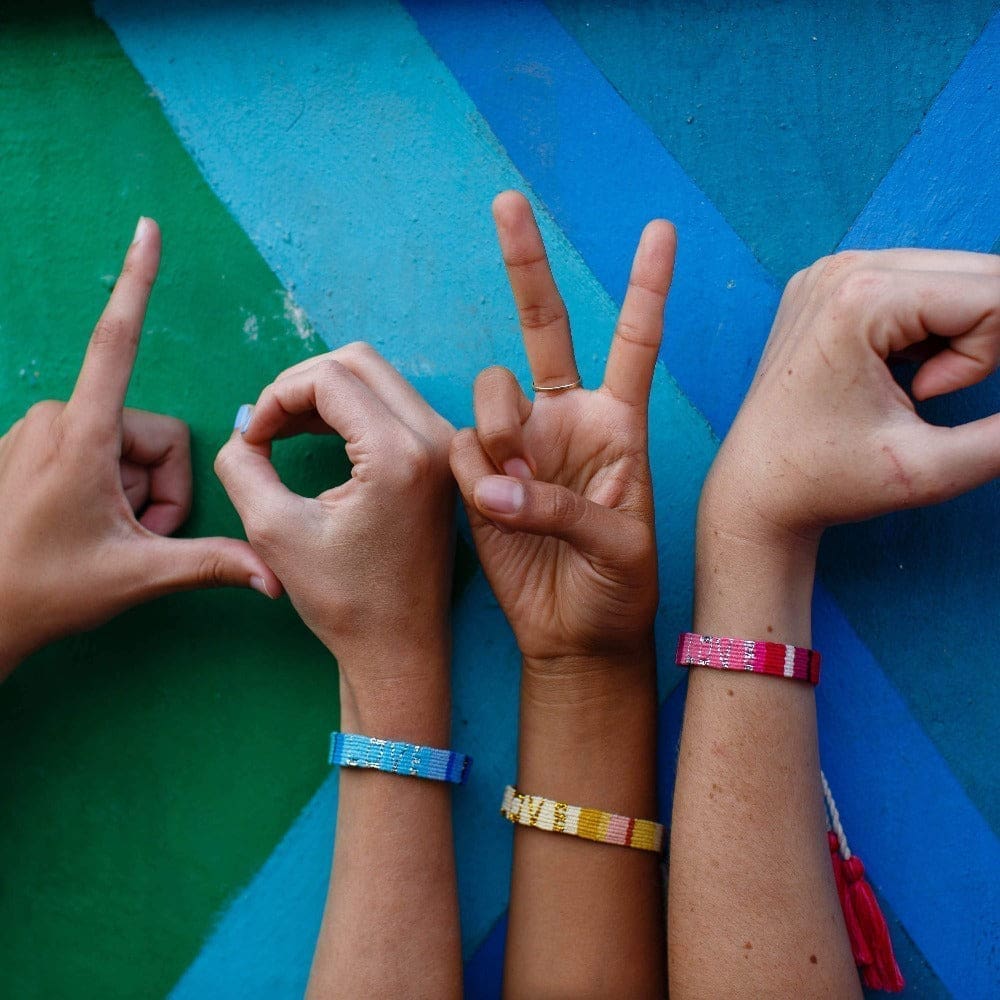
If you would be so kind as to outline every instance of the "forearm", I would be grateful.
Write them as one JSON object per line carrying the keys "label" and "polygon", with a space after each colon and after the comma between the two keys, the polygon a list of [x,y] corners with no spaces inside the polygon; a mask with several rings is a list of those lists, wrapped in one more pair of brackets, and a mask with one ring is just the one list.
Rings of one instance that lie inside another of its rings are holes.
{"label": "forearm", "polygon": [[[659,854],[519,826],[514,831],[514,856],[504,984],[506,997],[663,996],[663,902]],[[623,663],[590,664],[584,672],[539,672],[526,662],[522,673],[518,791],[637,818],[657,818],[655,772],[657,704],[652,643],[646,653]]]}
{"label": "forearm", "polygon": [[[461,995],[461,950],[451,818],[451,784],[347,767],[341,769],[336,839],[330,886],[307,993],[310,998],[373,996],[447,998]],[[354,693],[342,683],[341,731],[441,748],[449,747],[449,701],[447,652],[439,651],[422,658],[417,667],[427,675],[417,682],[401,662],[392,665],[402,680],[382,686],[377,692]],[[364,663],[355,675],[375,674],[374,664]]]}
{"label": "forearm", "polygon": [[[670,986],[673,997],[780,996],[815,997],[859,995],[859,987],[835,888],[827,844],[819,772],[814,691],[808,683],[734,671],[691,668],[674,800],[668,913]],[[699,522],[695,588],[694,628],[695,632],[808,646],[811,642],[810,604],[815,564],[815,544],[797,542],[785,547],[729,531],[725,517],[706,515],[704,503]]]}

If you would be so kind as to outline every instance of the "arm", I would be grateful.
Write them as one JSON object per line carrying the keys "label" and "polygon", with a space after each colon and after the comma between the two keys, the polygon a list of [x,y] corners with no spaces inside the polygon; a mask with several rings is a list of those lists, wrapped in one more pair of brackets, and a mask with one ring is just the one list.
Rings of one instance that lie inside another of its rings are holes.
{"label": "arm", "polygon": [[[387,362],[365,345],[351,345],[288,370],[264,390],[253,411],[220,453],[215,467],[247,528],[248,537],[279,577],[303,619],[337,659],[340,671],[341,731],[441,748],[448,747],[450,714],[448,613],[453,546],[453,484],[446,464],[452,429]],[[461,959],[449,784],[343,767],[332,873],[307,996],[459,997],[461,990]],[[297,433],[333,431],[343,435],[353,467],[351,480],[312,499],[297,496],[283,486],[269,460],[272,439]]]}
{"label": "arm", "polygon": [[[656,687],[652,627],[657,601],[656,555],[647,444],[646,408],[674,256],[674,229],[662,220],[647,227],[637,251],[632,278],[612,345],[602,387],[537,393],[529,402],[507,369],[483,371],[475,386],[476,428],[455,436],[451,465],[464,497],[481,563],[515,633],[523,657],[517,789],[525,793],[641,819],[656,819],[655,766]],[[506,996],[651,996],[663,993],[662,888],[657,854],[518,826],[514,830],[514,853],[504,985]],[[512,192],[498,196],[494,211],[534,382],[542,387],[572,384],[577,375],[566,310],[551,277],[540,236],[526,199]]]}
{"label": "arm", "polygon": [[0,440],[0,682],[28,655],[62,635],[96,627],[132,605],[176,590],[223,585],[249,586],[276,598],[281,592],[277,580],[247,543],[229,539],[168,539],[185,521],[191,505],[191,475],[188,430],[181,420],[123,407],[147,304],[160,259],[160,233],[153,220],[141,219],[115,288],[90,341],[77,383],[69,402],[38,402]]}
{"label": "arm", "polygon": [[[912,383],[914,397],[922,399],[974,383],[994,369],[1000,346],[1000,279],[994,257],[927,251],[890,251],[829,257],[793,278],[786,291],[754,382],[706,481],[699,510],[693,628],[703,633],[810,646],[810,606],[818,543],[824,527],[949,498],[1000,473],[1000,416],[956,428],[933,427],[920,420],[912,401],[892,378],[885,360],[926,342],[930,330],[951,342],[924,364]],[[801,997],[860,996],[860,988],[838,902],[824,832],[813,690],[807,683],[694,667],[690,675],[674,805],[668,923],[671,990],[674,997],[785,995]]]}

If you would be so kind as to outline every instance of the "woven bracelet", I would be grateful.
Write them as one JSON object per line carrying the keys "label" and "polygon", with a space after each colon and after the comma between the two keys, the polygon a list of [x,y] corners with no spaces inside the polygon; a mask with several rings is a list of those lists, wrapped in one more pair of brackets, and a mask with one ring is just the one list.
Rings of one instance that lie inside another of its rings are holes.
{"label": "woven bracelet", "polygon": [[679,667],[699,666],[717,669],[751,672],[807,681],[813,685],[819,683],[821,654],[811,649],[778,643],[712,636],[687,632],[680,634],[675,661]]}
{"label": "woven bracelet", "polygon": [[662,851],[664,827],[653,821],[627,817],[592,808],[575,806],[549,799],[520,793],[512,786],[506,786],[500,813],[513,823],[553,832],[566,834],[593,841],[655,852]]}
{"label": "woven bracelet", "polygon": [[461,784],[465,784],[472,762],[471,758],[463,754],[404,742],[372,738],[360,735],[335,732],[331,734],[329,760],[330,765],[366,768],[402,775]]}

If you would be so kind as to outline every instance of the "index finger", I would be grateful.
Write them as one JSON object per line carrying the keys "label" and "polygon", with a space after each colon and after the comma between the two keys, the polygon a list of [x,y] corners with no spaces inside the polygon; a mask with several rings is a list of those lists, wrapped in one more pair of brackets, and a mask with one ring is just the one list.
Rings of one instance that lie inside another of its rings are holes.
{"label": "index finger", "polygon": [[102,422],[119,420],[133,369],[146,308],[159,265],[161,240],[158,225],[151,219],[141,217],[120,274],[105,308],[93,331],[69,406],[76,411],[77,417]]}
{"label": "index finger", "polygon": [[605,373],[604,385],[615,398],[633,405],[643,405],[647,402],[654,370],[662,338],[665,301],[672,277],[676,247],[676,235],[673,224],[659,218],[647,224],[640,239],[633,263],[628,286],[614,334]]}

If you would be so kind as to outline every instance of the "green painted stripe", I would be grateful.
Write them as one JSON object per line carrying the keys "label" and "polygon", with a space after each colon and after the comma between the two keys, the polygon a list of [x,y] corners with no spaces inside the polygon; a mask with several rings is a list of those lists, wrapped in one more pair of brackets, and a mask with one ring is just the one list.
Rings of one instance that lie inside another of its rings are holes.
{"label": "green painted stripe", "polygon": [[[175,597],[138,610],[96,633],[64,642],[26,663],[0,691],[0,994],[20,998],[133,998],[166,994],[197,952],[217,912],[257,870],[326,775],[325,743],[338,714],[334,665],[284,601],[274,606],[249,591]],[[210,468],[215,451],[228,433],[236,409],[280,369],[323,347],[289,320],[280,283],[204,182],[111,33],[81,4],[62,4],[58,21],[17,20],[0,28],[0,182],[5,206],[0,214],[0,426],[6,427],[36,400],[68,394],[86,341],[140,212],[162,222],[165,252],[130,397],[132,405],[174,413],[191,422],[198,498],[190,526],[193,533],[236,533],[240,527]],[[330,444],[287,446],[281,461],[297,484],[308,489],[344,471],[342,452]]]}

